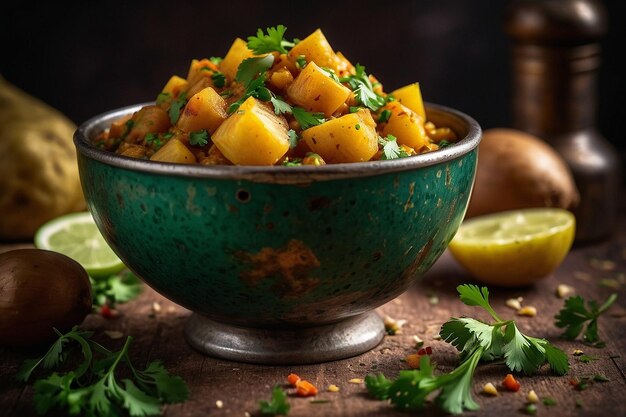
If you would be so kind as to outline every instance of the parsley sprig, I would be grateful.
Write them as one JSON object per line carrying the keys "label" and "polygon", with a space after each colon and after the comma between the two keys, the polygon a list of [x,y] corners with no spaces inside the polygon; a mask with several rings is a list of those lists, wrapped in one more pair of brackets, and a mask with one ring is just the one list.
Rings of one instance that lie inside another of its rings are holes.
{"label": "parsley sprig", "polygon": [[385,97],[379,95],[375,92],[371,81],[365,71],[365,67],[359,64],[355,65],[355,74],[339,78],[340,83],[347,83],[354,92],[357,102],[362,105],[369,108],[374,111],[378,110],[386,104]]}
{"label": "parsley sprig", "polygon": [[587,302],[588,308],[585,305],[585,300],[580,296],[571,297],[565,300],[564,306],[555,317],[555,325],[560,328],[566,328],[563,337],[569,340],[573,340],[577,338],[582,331],[584,341],[597,347],[602,347],[606,344],[600,340],[598,333],[598,318],[611,307],[617,298],[617,294],[613,293],[607,299],[600,307],[594,299]]}
{"label": "parsley sprig", "polygon": [[425,355],[420,360],[420,370],[401,371],[396,380],[389,380],[381,374],[367,377],[365,382],[368,389],[373,396],[380,399],[388,399],[396,406],[403,409],[418,409],[423,407],[427,397],[436,392],[436,402],[441,409],[449,413],[458,414],[465,410],[477,410],[479,407],[472,397],[472,381],[474,373],[480,361],[503,360],[509,369],[515,372],[519,371],[529,374],[534,373],[547,362],[555,374],[563,375],[569,371],[569,365],[567,355],[546,340],[528,336],[519,331],[514,321],[501,319],[491,306],[488,299],[489,293],[488,288],[467,284],[457,287],[462,302],[470,306],[477,306],[488,312],[495,322],[489,323],[471,318],[452,318],[443,325],[440,331],[442,339],[454,345],[460,352],[461,362],[459,366],[449,373],[435,376],[429,356]]}
{"label": "parsley sprig", "polygon": [[260,411],[262,415],[287,415],[290,409],[290,405],[287,400],[287,396],[284,390],[278,385],[273,388],[271,401],[259,400]]}
{"label": "parsley sprig", "polygon": [[284,35],[287,29],[284,25],[277,25],[279,26],[266,28],[266,35],[261,28],[258,29],[256,36],[249,36],[247,39],[247,47],[255,54],[259,54],[270,53],[276,51],[280,53],[288,53],[287,48],[292,48],[295,44],[284,39]]}
{"label": "parsley sprig", "polygon": [[[161,414],[161,404],[183,402],[188,398],[189,392],[185,382],[179,377],[170,374],[159,361],[152,361],[143,371],[134,367],[127,352],[133,339],[129,336],[120,350],[114,353],[91,339],[93,332],[80,330],[75,326],[70,332],[63,334],[57,331],[59,337],[43,357],[26,361],[16,376],[18,380],[26,382],[38,367],[46,369],[58,368],[67,361],[74,345],[78,345],[82,353],[82,359],[77,368],[66,373],[55,373],[34,382],[34,398],[36,411],[41,414],[56,410],[72,415],[86,415],[98,417],[126,414],[134,416],[148,416]],[[130,377],[119,381],[116,376],[116,372],[123,363],[130,369]]]}
{"label": "parsley sprig", "polygon": [[128,270],[123,270],[122,272],[103,278],[97,280],[90,278],[92,289],[93,305],[94,309],[107,305],[112,308],[117,304],[127,302],[137,297],[142,292],[143,288],[142,281]]}

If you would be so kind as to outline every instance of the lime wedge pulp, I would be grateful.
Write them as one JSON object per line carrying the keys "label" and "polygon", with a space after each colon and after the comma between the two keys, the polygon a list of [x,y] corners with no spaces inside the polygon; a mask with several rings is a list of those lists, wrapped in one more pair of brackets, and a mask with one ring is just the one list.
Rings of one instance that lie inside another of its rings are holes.
{"label": "lime wedge pulp", "polygon": [[37,248],[49,250],[65,254],[80,263],[91,276],[95,278],[108,276],[121,271],[124,267],[123,263],[108,245],[102,236],[89,212],[79,212],[58,217],[46,223],[39,228],[35,235],[34,243]]}

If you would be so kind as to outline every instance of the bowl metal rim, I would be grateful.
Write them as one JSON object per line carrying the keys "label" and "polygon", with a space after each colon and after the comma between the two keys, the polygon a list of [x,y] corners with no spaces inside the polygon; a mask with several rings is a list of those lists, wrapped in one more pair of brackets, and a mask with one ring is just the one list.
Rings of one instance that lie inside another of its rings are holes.
{"label": "bowl metal rim", "polygon": [[102,131],[114,120],[138,110],[143,106],[155,104],[152,101],[128,106],[105,112],[91,118],[81,124],[74,133],[74,143],[77,149],[82,155],[105,164],[129,170],[172,176],[229,180],[246,180],[256,182],[290,184],[304,184],[312,182],[363,177],[414,170],[454,160],[467,154],[477,147],[482,137],[481,127],[473,118],[462,112],[445,106],[425,102],[427,113],[434,112],[451,116],[464,125],[468,133],[455,144],[436,151],[399,159],[333,164],[318,166],[270,166],[198,165],[170,163],[146,160],[128,157],[97,148],[90,143],[89,136],[93,131]]}

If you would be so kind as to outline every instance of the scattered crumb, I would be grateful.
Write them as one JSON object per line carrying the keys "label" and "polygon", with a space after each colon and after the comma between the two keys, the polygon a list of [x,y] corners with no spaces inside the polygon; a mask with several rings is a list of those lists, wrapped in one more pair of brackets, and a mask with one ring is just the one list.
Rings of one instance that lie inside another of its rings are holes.
{"label": "scattered crumb", "polygon": [[363,383],[363,379],[359,378],[352,378],[354,379],[350,379],[348,382],[352,384],[361,384]]}
{"label": "scattered crumb", "polygon": [[441,335],[437,334],[432,337],[434,341],[435,340],[442,340],[442,339]]}
{"label": "scattered crumb", "polygon": [[522,308],[521,303],[517,298],[513,298],[506,300],[505,305],[506,303],[506,306],[517,311],[521,309]]}
{"label": "scattered crumb", "polygon": [[407,320],[402,320],[404,319],[397,320],[389,316],[385,316],[384,323],[387,334],[392,335],[401,334],[402,332],[401,330],[402,326],[406,324]]}
{"label": "scattered crumb", "polygon": [[123,337],[123,333],[119,331],[111,330],[105,330],[104,333],[106,335],[110,338],[114,340],[119,339]]}
{"label": "scattered crumb", "polygon": [[495,396],[499,395],[499,394],[495,386],[490,382],[483,386],[483,393],[487,394],[488,395]]}
{"label": "scattered crumb", "polygon": [[530,403],[537,403],[539,402],[539,398],[535,391],[531,389],[528,394],[526,400]]}
{"label": "scattered crumb", "polygon": [[223,409],[223,401],[219,400],[218,399],[215,403],[216,407],[221,409],[222,407]]}
{"label": "scattered crumb", "polygon": [[167,313],[174,313],[176,312],[176,308],[173,306],[168,306],[167,311],[166,309]]}
{"label": "scattered crumb", "polygon": [[250,413],[246,411],[244,414],[244,417],[251,417],[251,414]]}
{"label": "scattered crumb", "polygon": [[161,304],[157,302],[153,302],[152,305],[152,309],[155,313],[159,313],[162,309]]}
{"label": "scattered crumb", "polygon": [[589,273],[581,271],[575,271],[573,275],[576,279],[584,281],[590,281],[592,277]]}
{"label": "scattered crumb", "polygon": [[557,287],[556,291],[556,295],[561,299],[565,298],[574,293],[574,288],[568,285],[564,284],[559,284]]}
{"label": "scattered crumb", "polygon": [[575,349],[573,352],[573,355],[576,356],[581,356],[585,353],[583,351],[579,349]]}
{"label": "scattered crumb", "polygon": [[395,304],[400,305],[402,304],[402,300],[398,298],[394,299],[393,302]]}
{"label": "scattered crumb", "polygon": [[421,348],[424,344],[424,342],[419,336],[415,335],[412,338],[415,344],[415,348]]}
{"label": "scattered crumb", "polygon": [[596,269],[607,272],[615,270],[617,265],[614,261],[608,259],[604,259],[592,258],[589,262],[590,266]]}
{"label": "scattered crumb", "polygon": [[430,291],[427,295],[429,304],[433,305],[437,305],[439,303],[439,299],[437,295],[435,293],[431,292]]}
{"label": "scattered crumb", "polygon": [[332,384],[328,386],[327,391],[330,392],[339,392],[340,390],[341,389],[337,386],[333,384]]}
{"label": "scattered crumb", "polygon": [[533,317],[536,316],[537,312],[536,308],[533,306],[525,306],[520,309],[517,312],[518,315],[521,316]]}

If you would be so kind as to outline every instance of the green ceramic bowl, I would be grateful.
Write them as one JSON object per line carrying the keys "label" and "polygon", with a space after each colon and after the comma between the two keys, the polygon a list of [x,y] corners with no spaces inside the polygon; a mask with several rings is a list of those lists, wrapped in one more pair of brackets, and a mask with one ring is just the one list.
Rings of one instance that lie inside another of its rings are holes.
{"label": "green ceramic bowl", "polygon": [[206,166],[173,164],[134,159],[97,149],[91,141],[114,120],[139,109],[142,104],[105,113],[82,123],[75,135],[81,181],[90,211],[106,240],[127,266],[158,292],[214,323],[240,328],[281,329],[289,331],[332,324],[370,311],[399,295],[424,274],[444,251],[463,219],[475,176],[477,152],[482,130],[472,118],[455,110],[435,105],[428,105],[428,118],[438,125],[451,127],[462,140],[441,150],[404,159],[359,163],[296,167]]}

